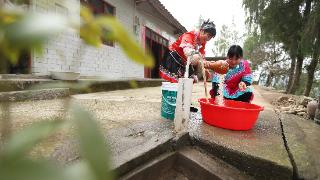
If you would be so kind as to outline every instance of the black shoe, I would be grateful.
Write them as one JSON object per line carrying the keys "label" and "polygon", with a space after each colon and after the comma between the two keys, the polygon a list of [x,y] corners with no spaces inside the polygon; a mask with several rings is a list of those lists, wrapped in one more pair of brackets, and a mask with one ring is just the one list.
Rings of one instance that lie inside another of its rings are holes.
{"label": "black shoe", "polygon": [[194,107],[191,106],[190,108],[190,112],[198,112],[198,109]]}

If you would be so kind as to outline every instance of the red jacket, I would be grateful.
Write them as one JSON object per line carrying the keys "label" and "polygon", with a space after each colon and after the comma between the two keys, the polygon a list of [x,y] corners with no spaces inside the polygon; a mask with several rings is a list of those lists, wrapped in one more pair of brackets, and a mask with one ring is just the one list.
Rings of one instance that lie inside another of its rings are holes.
{"label": "red jacket", "polygon": [[[171,51],[175,51],[186,61],[187,61],[187,57],[184,55],[183,48],[189,46],[195,49],[196,45],[200,43],[199,34],[199,32],[193,31],[189,31],[191,32],[187,32],[180,36],[174,43],[169,46],[169,50]],[[205,48],[206,42],[204,42],[200,45],[199,51],[203,56],[205,53]]]}

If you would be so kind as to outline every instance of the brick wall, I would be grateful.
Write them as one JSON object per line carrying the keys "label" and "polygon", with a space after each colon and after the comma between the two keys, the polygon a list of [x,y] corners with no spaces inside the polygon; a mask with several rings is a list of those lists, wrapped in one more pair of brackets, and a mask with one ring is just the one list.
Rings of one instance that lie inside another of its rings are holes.
{"label": "brick wall", "polygon": [[[77,33],[70,29],[70,30],[63,33],[53,38],[48,42],[42,55],[32,54],[32,73],[39,75],[48,75],[52,71],[71,71],[80,72],[82,76],[100,76],[111,79],[132,78],[144,78],[144,67],[135,63],[128,59],[117,44],[113,47],[103,45],[101,48],[97,49],[83,44]],[[169,33],[174,31],[169,26],[158,19],[147,14],[135,11],[133,0],[107,0],[108,3],[116,7],[116,16],[129,32],[133,34],[133,22],[134,16],[138,16],[142,20],[141,27],[145,25],[153,29],[158,31],[169,39],[174,39],[174,36]],[[80,5],[79,0],[67,0],[67,2],[71,4],[65,4],[63,0],[32,0],[32,9],[37,12],[45,13],[50,12],[61,13],[70,17],[75,17],[76,20],[79,20],[79,9]],[[136,37],[141,43],[141,32]]]}

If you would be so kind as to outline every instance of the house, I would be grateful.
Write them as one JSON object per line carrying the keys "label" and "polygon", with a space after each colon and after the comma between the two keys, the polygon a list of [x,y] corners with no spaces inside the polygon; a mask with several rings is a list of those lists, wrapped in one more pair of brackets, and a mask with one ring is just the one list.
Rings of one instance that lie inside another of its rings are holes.
{"label": "house", "polygon": [[36,75],[49,75],[51,71],[59,71],[64,72],[66,71],[79,72],[81,76],[92,77],[103,77],[109,79],[136,78],[158,78],[158,68],[160,60],[169,43],[173,42],[180,34],[186,32],[186,28],[180,24],[162,4],[159,0],[66,0],[73,6],[69,6],[62,0],[30,0],[30,6],[33,11],[45,13],[48,12],[62,13],[68,16],[74,15],[79,16],[79,10],[73,11],[80,8],[80,2],[90,6],[94,13],[105,13],[114,15],[125,27],[141,44],[145,48],[150,48],[156,60],[156,66],[152,69],[148,69],[129,60],[116,43],[112,42],[104,42],[104,45],[98,49],[85,45],[77,33],[70,31],[65,32],[54,38],[46,44],[45,49],[42,55],[38,55],[32,52],[22,58],[28,59],[28,63],[20,63],[14,72],[11,68],[12,73],[30,73]]}

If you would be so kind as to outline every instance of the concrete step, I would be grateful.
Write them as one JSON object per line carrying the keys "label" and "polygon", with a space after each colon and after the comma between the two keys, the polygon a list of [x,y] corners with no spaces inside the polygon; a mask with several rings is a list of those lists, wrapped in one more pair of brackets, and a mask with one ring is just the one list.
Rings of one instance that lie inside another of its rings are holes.
{"label": "concrete step", "polygon": [[[17,79],[13,78],[11,79],[0,79],[0,92],[1,92],[20,91],[29,89],[34,86],[37,85],[47,83],[47,84],[52,83],[56,82],[55,81],[50,79]],[[43,89],[45,89],[44,87]]]}
{"label": "concrete step", "polygon": [[83,79],[76,81],[63,81],[47,79],[14,79],[0,79],[0,101],[15,101],[38,100],[44,100],[67,97],[67,96],[76,94],[80,94],[109,91],[129,89],[135,88],[152,87],[160,86],[163,80],[159,79],[134,79],[112,80],[90,79]]}
{"label": "concrete step", "polygon": [[241,180],[252,179],[252,177],[246,175],[242,172],[220,160],[205,153],[200,151],[202,150],[189,146],[175,152],[169,152],[165,153],[146,163],[138,167],[132,171],[125,175],[119,178],[125,180],[153,179],[157,180],[164,179],[188,179],[193,180],[226,179],[230,179]]}
{"label": "concrete step", "polygon": [[50,76],[48,75],[40,75],[24,74],[0,74],[0,79],[50,79]]}
{"label": "concrete step", "polygon": [[24,90],[28,90],[35,87],[35,85],[37,89],[64,88],[69,88],[71,94],[77,94],[97,92],[105,91],[120,90],[134,88],[151,87],[160,86],[163,80],[159,79],[134,79],[112,80],[86,79],[82,79],[75,81],[65,81],[46,79],[0,79],[0,92],[20,91]]}
{"label": "concrete step", "polygon": [[[184,174],[188,174],[189,172],[189,176],[193,176],[195,178],[193,179],[198,179],[199,175],[202,179],[213,179],[213,178],[205,178],[204,173],[198,174],[194,172],[198,172],[205,171],[208,173],[208,177],[214,177],[215,180],[216,179],[234,179],[241,180],[250,179],[250,176],[245,175],[244,173],[229,164],[228,164],[220,159],[209,154],[202,149],[194,147],[187,147],[178,151],[178,155],[181,157],[177,159],[179,161],[176,163],[181,165],[177,168],[179,172],[183,172]],[[195,164],[198,166],[189,166],[193,164]],[[202,170],[199,169],[204,169]]]}
{"label": "concrete step", "polygon": [[18,91],[4,92],[0,92],[0,100],[1,102],[6,101],[10,101],[10,102],[14,101],[18,101],[37,100],[45,100],[61,98],[67,97],[71,94],[70,93],[68,88],[51,88],[53,89],[48,89],[30,90]]}

